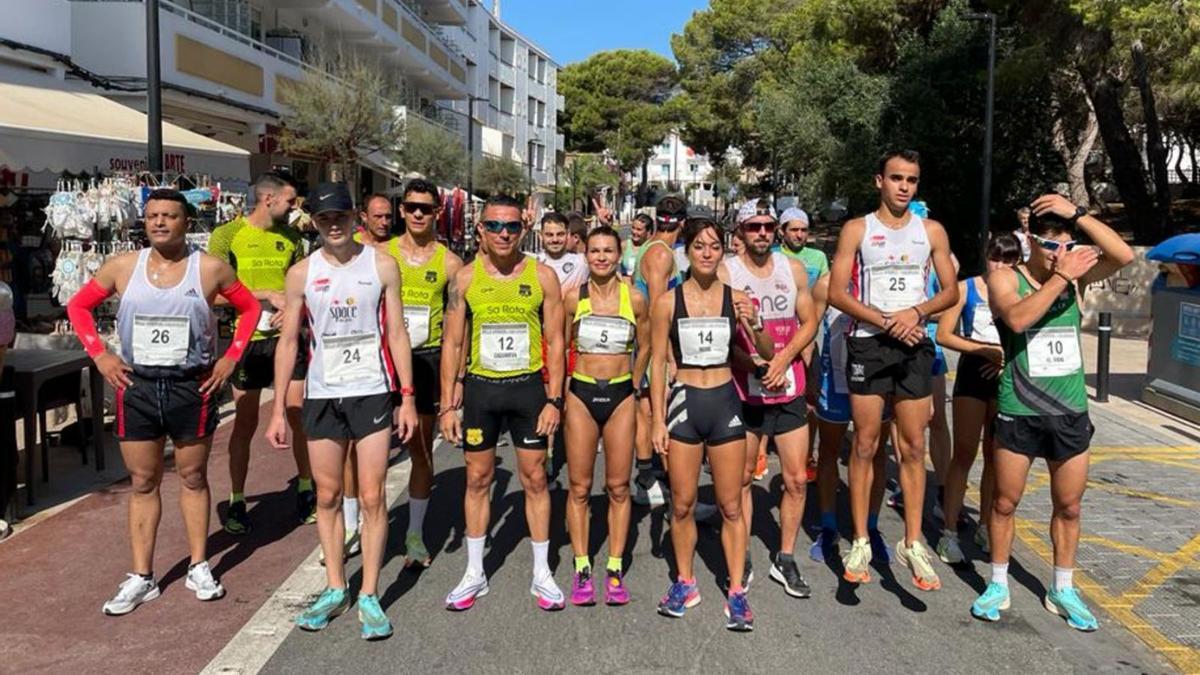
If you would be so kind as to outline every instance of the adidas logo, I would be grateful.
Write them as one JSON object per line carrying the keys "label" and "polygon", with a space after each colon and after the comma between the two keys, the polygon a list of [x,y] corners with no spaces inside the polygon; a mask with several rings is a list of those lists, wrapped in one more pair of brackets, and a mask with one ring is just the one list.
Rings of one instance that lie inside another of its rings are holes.
{"label": "adidas logo", "polygon": [[735,414],[727,426],[730,428],[741,425],[742,423],[739,417]]}
{"label": "adidas logo", "polygon": [[199,297],[199,294],[194,290],[196,289],[189,289],[184,293],[185,297]]}

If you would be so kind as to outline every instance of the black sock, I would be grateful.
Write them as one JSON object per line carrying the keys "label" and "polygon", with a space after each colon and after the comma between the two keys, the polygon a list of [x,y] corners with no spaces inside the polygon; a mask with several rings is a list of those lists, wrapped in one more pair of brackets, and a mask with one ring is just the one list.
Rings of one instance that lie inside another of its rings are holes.
{"label": "black sock", "polygon": [[143,579],[147,581],[153,581],[154,579],[153,572],[146,574],[139,574],[139,576]]}
{"label": "black sock", "polygon": [[776,556],[776,561],[780,563],[793,562],[793,555],[788,553],[779,552]]}

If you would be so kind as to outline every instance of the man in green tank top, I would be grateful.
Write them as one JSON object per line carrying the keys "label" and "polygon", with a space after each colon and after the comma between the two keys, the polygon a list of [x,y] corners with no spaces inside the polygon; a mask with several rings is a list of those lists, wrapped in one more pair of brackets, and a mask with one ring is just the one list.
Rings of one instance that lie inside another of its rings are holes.
{"label": "man in green tank top", "polygon": [[[1079,631],[1095,631],[1099,625],[1073,585],[1072,575],[1080,532],[1080,507],[1087,480],[1090,442],[1094,429],[1088,415],[1080,334],[1082,289],[1111,275],[1134,260],[1134,253],[1116,232],[1058,194],[1049,194],[1032,201],[1030,222],[1031,254],[1026,264],[998,270],[987,277],[989,299],[1003,345],[1005,363],[999,384],[998,411],[995,427],[995,489],[988,533],[992,560],[991,582],[970,609],[975,617],[995,622],[1010,604],[1007,573],[1014,528],[1014,517],[1032,462],[1040,456],[1048,463],[1053,509],[1050,528],[1054,554],[1054,575],[1043,605]],[[1077,244],[1076,236],[1083,235],[1095,245]]]}
{"label": "man in green tank top", "polygon": [[[471,265],[465,266],[449,281],[445,310],[445,328],[442,340],[440,426],[444,437],[453,443],[462,442],[465,453],[466,487],[464,500],[467,568],[461,581],[446,598],[446,608],[458,611],[469,609],[489,589],[483,567],[483,550],[490,523],[489,493],[494,474],[496,447],[502,429],[509,429],[515,449],[519,477],[525,492],[525,510],[532,543],[534,565],[531,592],[542,610],[562,609],[566,598],[555,582],[548,564],[551,507],[543,461],[548,439],[559,426],[565,370],[562,296],[555,271],[521,252],[520,243],[527,226],[520,202],[499,194],[486,201],[478,228],[482,252]],[[454,390],[468,318],[470,359],[462,391],[462,420],[458,418]],[[550,378],[543,384],[543,361]],[[541,349],[543,335],[546,341],[545,358]]]}

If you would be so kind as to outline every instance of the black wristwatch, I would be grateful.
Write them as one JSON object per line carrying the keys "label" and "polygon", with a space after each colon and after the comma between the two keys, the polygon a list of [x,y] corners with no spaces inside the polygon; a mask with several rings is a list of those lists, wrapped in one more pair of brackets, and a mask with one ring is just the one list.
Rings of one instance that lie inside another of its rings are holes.
{"label": "black wristwatch", "polygon": [[1077,223],[1080,218],[1087,214],[1087,209],[1082,206],[1077,206],[1074,215],[1068,220],[1073,224]]}
{"label": "black wristwatch", "polygon": [[556,397],[547,399],[547,404],[554,406],[557,409],[561,411],[564,407],[564,399],[561,397]]}

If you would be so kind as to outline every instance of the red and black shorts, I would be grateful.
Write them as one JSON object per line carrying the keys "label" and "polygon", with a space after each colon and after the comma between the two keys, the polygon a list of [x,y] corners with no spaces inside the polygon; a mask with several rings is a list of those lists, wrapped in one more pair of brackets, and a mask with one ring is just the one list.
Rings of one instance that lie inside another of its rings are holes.
{"label": "red and black shorts", "polygon": [[169,437],[175,442],[191,442],[211,437],[218,425],[219,391],[202,394],[199,388],[209,375],[207,371],[202,373],[160,377],[149,377],[129,372],[132,385],[116,392],[116,416],[115,429],[117,438],[122,441],[146,441]]}

